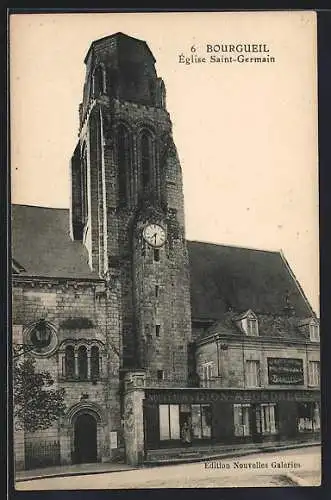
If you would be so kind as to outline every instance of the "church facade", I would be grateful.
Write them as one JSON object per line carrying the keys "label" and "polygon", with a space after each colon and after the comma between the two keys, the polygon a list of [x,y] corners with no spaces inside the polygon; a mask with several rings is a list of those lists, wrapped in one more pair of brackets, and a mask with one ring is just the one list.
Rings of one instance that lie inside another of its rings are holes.
{"label": "church facade", "polygon": [[[166,91],[162,79],[157,76],[154,56],[145,42],[120,33],[92,42],[85,59],[86,73],[82,102],[79,107],[79,138],[70,163],[71,185],[71,210],[16,205],[12,206],[12,296],[13,343],[28,345],[38,367],[51,373],[57,387],[65,388],[66,415],[51,428],[33,433],[15,432],[15,461],[17,469],[51,465],[120,460],[135,464],[150,460],[162,450],[177,450],[188,446],[208,449],[230,443],[313,439],[319,436],[319,322],[283,255],[279,253],[186,241],[185,234],[184,205],[181,168],[172,133],[172,123],[166,108]],[[36,340],[41,331],[47,334],[47,342],[41,347]]]}

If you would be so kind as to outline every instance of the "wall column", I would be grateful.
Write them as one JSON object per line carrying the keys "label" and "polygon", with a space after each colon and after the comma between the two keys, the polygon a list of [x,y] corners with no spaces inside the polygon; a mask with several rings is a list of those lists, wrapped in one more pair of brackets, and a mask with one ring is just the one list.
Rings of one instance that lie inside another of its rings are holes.
{"label": "wall column", "polygon": [[[15,471],[25,470],[25,435],[24,431],[22,427],[14,415],[13,430],[14,458],[15,464]],[[20,325],[13,325],[12,330],[13,348],[16,344],[23,345],[23,327]],[[21,357],[24,359],[24,356]]]}
{"label": "wall column", "polygon": [[145,372],[141,370],[126,372],[124,380],[124,438],[125,444],[126,462],[131,465],[137,465],[143,463],[144,457],[144,428],[143,405],[143,401],[145,397]]}
{"label": "wall column", "polygon": [[77,349],[76,347],[74,354],[74,372],[75,378],[78,378],[79,373],[78,372],[78,354]]}
{"label": "wall column", "polygon": [[72,464],[71,441],[73,437],[73,431],[70,425],[61,424],[59,427],[60,452],[60,459],[61,465],[68,465]]}

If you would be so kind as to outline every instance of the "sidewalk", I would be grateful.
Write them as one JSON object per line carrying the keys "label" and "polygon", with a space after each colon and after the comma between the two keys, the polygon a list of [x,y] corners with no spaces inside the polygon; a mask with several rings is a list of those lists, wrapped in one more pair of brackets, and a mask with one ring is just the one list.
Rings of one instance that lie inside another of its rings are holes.
{"label": "sidewalk", "polygon": [[[311,442],[297,442],[277,444],[278,443],[266,443],[258,445],[230,445],[218,446],[216,450],[209,447],[201,447],[193,449],[163,450],[155,450],[155,456],[151,459],[147,460],[142,466],[138,467],[131,466],[124,463],[113,462],[111,463],[96,463],[86,464],[57,466],[32,470],[18,471],[15,477],[15,481],[22,481],[52,477],[61,477],[79,475],[96,474],[128,471],[140,468],[180,464],[204,461],[215,459],[236,457],[253,454],[306,447],[317,446],[321,444],[318,440]],[[299,483],[299,481],[306,482],[301,478],[293,478],[290,480]]]}
{"label": "sidewalk", "polygon": [[20,471],[16,472],[15,481],[24,481],[34,479],[54,477],[61,477],[77,475],[98,474],[103,473],[118,472],[132,470],[136,468],[123,463],[118,463],[114,462],[112,463],[98,463],[56,466],[31,470]]}
{"label": "sidewalk", "polygon": [[148,452],[148,457],[143,466],[149,467],[167,465],[171,465],[204,461],[254,454],[269,452],[276,452],[282,450],[287,450],[306,447],[317,446],[321,445],[320,441],[301,442],[295,441],[294,442],[280,443],[275,442],[273,443],[250,444],[242,445],[244,444],[218,446],[214,448],[204,447],[172,450],[153,450],[153,452]]}

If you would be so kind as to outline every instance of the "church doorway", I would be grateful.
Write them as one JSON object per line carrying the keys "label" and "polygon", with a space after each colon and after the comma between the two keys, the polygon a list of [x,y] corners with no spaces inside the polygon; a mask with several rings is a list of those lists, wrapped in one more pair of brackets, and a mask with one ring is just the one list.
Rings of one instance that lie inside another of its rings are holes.
{"label": "church doorway", "polygon": [[97,462],[97,423],[95,418],[90,413],[82,413],[77,418],[74,425],[74,463],[80,464],[83,463],[90,463]]}

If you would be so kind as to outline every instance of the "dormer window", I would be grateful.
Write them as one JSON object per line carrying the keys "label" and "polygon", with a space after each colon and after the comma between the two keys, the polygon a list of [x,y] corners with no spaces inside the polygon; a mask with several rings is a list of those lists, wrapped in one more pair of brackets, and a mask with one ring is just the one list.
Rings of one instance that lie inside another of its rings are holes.
{"label": "dormer window", "polygon": [[319,342],[320,339],[319,326],[316,322],[312,322],[309,324],[309,328],[310,340],[313,342]]}
{"label": "dormer window", "polygon": [[248,317],[247,320],[247,335],[254,336],[258,336],[258,323],[257,319],[252,317]]}
{"label": "dormer window", "polygon": [[258,319],[255,314],[252,310],[249,310],[244,313],[240,315],[235,318],[235,321],[240,330],[246,334],[248,336],[257,336],[259,335],[258,324]]}

